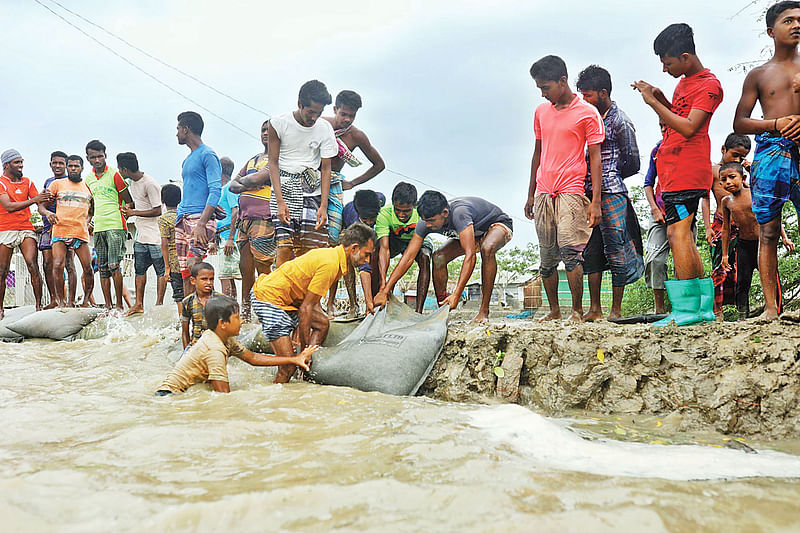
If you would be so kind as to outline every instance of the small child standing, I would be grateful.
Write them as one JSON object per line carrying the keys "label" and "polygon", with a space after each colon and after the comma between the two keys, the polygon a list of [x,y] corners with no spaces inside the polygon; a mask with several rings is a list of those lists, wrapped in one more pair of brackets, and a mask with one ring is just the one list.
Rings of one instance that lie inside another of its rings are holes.
{"label": "small child standing", "polygon": [[296,365],[308,371],[312,354],[319,348],[311,345],[297,355],[284,357],[254,353],[246,349],[235,337],[239,334],[242,321],[239,315],[239,307],[236,301],[229,297],[220,295],[209,299],[205,307],[205,313],[209,326],[200,339],[179,361],[154,394],[162,396],[183,392],[192,385],[209,381],[216,392],[230,393],[230,388],[227,369],[227,359],[232,355],[254,366],[276,366],[288,364]]}
{"label": "small child standing", "polygon": [[215,273],[213,266],[205,262],[198,262],[191,267],[189,280],[195,291],[182,301],[181,323],[182,327],[182,339],[184,349],[196,343],[208,326],[203,311],[206,304],[212,296],[224,296],[220,293],[213,290]]}
{"label": "small child standing", "polygon": [[[744,178],[744,169],[738,161],[721,164],[719,171],[719,179],[724,188],[730,194],[722,199],[720,208],[723,218],[722,241],[722,260],[721,267],[726,271],[730,271],[732,267],[729,262],[728,250],[732,221],[739,227],[736,261],[736,304],[740,320],[749,318],[749,296],[753,272],[758,266],[759,234],[759,225],[752,210],[752,202],[750,189],[743,186]],[[777,278],[777,301],[779,312],[782,312],[782,295],[780,279]],[[783,228],[781,228],[781,235],[785,246],[792,252],[794,245],[787,237]]]}
{"label": "small child standing", "polygon": [[[161,199],[167,210],[158,218],[158,224],[161,237],[161,247],[163,257],[167,258],[165,274],[172,287],[173,301],[178,305],[178,313],[182,314],[182,301],[184,297],[183,282],[180,270],[175,242],[175,231],[177,207],[181,200],[181,190],[177,185],[168,184],[161,188]],[[163,302],[163,294],[158,294],[158,300]],[[158,288],[165,291],[166,286],[162,284]]]}

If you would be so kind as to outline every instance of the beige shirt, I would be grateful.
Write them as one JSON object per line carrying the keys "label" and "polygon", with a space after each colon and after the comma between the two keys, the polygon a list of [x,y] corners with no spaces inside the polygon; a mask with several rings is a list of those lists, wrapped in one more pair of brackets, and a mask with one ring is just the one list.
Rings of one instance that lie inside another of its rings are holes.
{"label": "beige shirt", "polygon": [[[150,176],[143,173],[143,177],[138,181],[131,180],[128,187],[136,210],[140,210],[144,211],[161,206],[161,186]],[[160,245],[161,241],[161,235],[159,230],[158,221],[159,216],[151,217],[144,217],[136,216],[133,221],[137,231],[135,241],[142,244]]]}
{"label": "beige shirt", "polygon": [[227,365],[227,357],[232,356],[240,356],[247,350],[237,339],[231,338],[224,344],[213,330],[206,330],[195,344],[188,349],[165,379],[158,390],[168,390],[174,393],[182,392],[192,385],[209,381],[217,381],[228,382]]}

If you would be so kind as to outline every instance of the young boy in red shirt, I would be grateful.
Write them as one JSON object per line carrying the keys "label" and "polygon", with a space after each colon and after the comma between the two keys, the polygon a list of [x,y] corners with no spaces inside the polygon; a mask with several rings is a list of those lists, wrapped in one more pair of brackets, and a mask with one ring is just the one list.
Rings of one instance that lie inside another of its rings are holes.
{"label": "young boy in red shirt", "polygon": [[692,232],[699,200],[707,196],[713,182],[710,158],[711,151],[708,130],[711,116],[722,101],[723,93],[719,80],[704,66],[696,54],[692,28],[685,24],[672,24],[660,33],[654,42],[655,53],[659,56],[666,72],[676,78],[681,78],[674,92],[672,103],[668,102],[661,90],[643,81],[634,82],[633,87],[640,91],[644,100],[667,126],[662,144],[658,152],[657,167],[664,199],[669,238],[677,279],[682,280],[704,277],[703,266]]}
{"label": "young boy in red shirt", "polygon": [[[672,286],[690,300],[700,295],[694,312],[703,319],[713,320],[713,285],[697,281],[704,276],[703,264],[697,248],[693,231],[699,201],[707,196],[712,185],[711,148],[708,132],[711,116],[722,101],[723,91],[717,78],[705,68],[696,54],[692,28],[686,24],[671,24],[657,36],[654,42],[654,51],[660,58],[665,72],[680,80],[669,103],[661,90],[643,81],[637,81],[631,86],[640,91],[644,100],[667,126],[657,158],[657,168],[665,206],[665,221],[677,279],[684,283]],[[671,295],[674,311],[676,301]],[[667,317],[667,322],[675,317]]]}
{"label": "young boy in red shirt", "polygon": [[[583,252],[594,228],[601,220],[601,194],[602,188],[601,145],[606,136],[603,121],[596,108],[573,93],[567,81],[567,69],[563,60],[556,56],[546,56],[532,65],[530,73],[546,102],[537,107],[534,118],[535,146],[532,163],[528,196],[524,212],[529,219],[534,219],[541,252],[540,271],[551,311],[541,320],[555,320],[561,318],[558,296],[558,264],[563,260],[572,296],[572,320],[581,321],[583,316]],[[591,200],[585,196],[584,181],[587,174],[586,150],[588,149],[592,196]]]}

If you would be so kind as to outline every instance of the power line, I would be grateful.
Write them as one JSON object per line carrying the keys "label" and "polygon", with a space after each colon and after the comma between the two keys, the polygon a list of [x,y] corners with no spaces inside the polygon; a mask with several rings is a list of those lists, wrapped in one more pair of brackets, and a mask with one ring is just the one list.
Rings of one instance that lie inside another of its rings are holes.
{"label": "power line", "polygon": [[68,8],[56,0],[49,0],[49,2],[58,6],[65,11],[80,19],[110,36],[118,40],[156,62],[190,79],[222,96],[251,110],[266,116],[270,118],[270,114],[253,106],[226,93],[190,74],[164,61],[132,43],[90,20],[78,13]]}
{"label": "power line", "polygon": [[33,0],[38,4],[75,29],[137,70],[170,91],[176,94],[225,123],[257,141],[258,137],[254,135],[209,109],[185,94],[167,84],[137,65],[133,62],[70,21],[39,0]]}
{"label": "power line", "polygon": [[[67,19],[39,0],[33,0],[38,4],[69,25],[117,57],[157,83],[225,123],[251,138],[258,140],[259,138],[230,121],[151,74],[120,53],[110,47]],[[68,8],[56,0],[48,0],[49,2],[58,6],[65,11],[114,38],[160,64],[180,74],[226,98],[264,116],[271,117],[270,113],[254,107],[226,93],[188,73],[156,57],[139,47],[90,20],[78,13]],[[394,170],[386,168],[385,171],[423,185],[429,188],[440,191],[448,196],[455,197],[456,195],[439,187],[430,184],[422,180]],[[532,224],[532,221],[513,215],[508,215],[512,218],[527,224]]]}

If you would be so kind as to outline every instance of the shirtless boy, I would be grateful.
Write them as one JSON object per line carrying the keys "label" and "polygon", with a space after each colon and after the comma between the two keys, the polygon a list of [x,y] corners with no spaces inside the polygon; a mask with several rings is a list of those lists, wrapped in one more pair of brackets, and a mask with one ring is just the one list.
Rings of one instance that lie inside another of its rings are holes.
{"label": "shirtless boy", "polygon": [[[800,40],[800,1],[781,1],[770,7],[766,15],[767,34],[774,40],[774,53],[772,58],[749,73],[745,79],[740,100],[736,110],[733,127],[737,133],[756,134],[756,148],[751,174],[752,210],[759,225],[759,244],[758,265],[766,304],[762,319],[773,320],[779,316],[777,281],[777,245],[781,227],[781,212],[786,201],[791,199],[796,210],[800,210],[800,187],[798,187],[800,154],[795,141],[800,140],[800,96],[792,90],[792,80],[800,71],[800,56],[797,51]],[[750,118],[757,101],[761,108],[764,119]]]}
{"label": "shirtless boy", "polygon": [[[730,245],[729,239],[732,223],[737,224],[739,231],[736,259],[736,304],[740,319],[749,318],[749,296],[753,272],[757,265],[759,250],[759,225],[753,212],[750,188],[743,187],[744,177],[744,169],[737,161],[722,164],[719,171],[719,180],[728,195],[722,198],[719,208],[723,218],[722,241],[722,260],[721,267],[726,271],[730,271],[732,267],[729,262],[728,249]],[[782,292],[780,288],[780,281],[776,275],[775,283],[777,290],[775,296],[779,311],[782,309]],[[785,240],[785,232],[781,231]]]}
{"label": "shirtless boy", "polygon": [[[736,269],[726,270],[721,268],[722,256],[722,218],[721,203],[723,198],[729,194],[725,189],[719,178],[719,170],[722,164],[733,162],[738,162],[747,170],[750,165],[745,160],[751,149],[750,139],[746,135],[731,133],[727,137],[721,149],[722,157],[719,163],[712,166],[713,180],[711,192],[714,196],[716,207],[712,223],[710,212],[710,195],[701,200],[701,208],[706,230],[706,239],[711,248],[712,274],[715,292],[714,305],[714,311],[718,318],[722,317],[723,305],[735,303]],[[736,264],[736,251],[737,227],[732,225],[728,245],[729,254],[728,263]]]}

